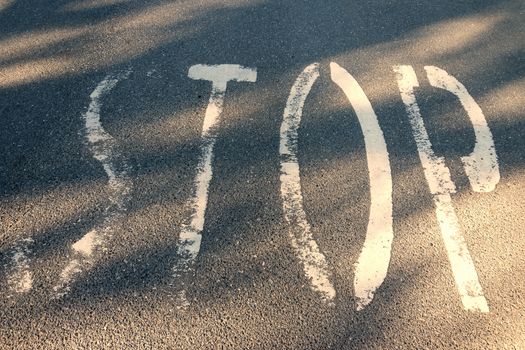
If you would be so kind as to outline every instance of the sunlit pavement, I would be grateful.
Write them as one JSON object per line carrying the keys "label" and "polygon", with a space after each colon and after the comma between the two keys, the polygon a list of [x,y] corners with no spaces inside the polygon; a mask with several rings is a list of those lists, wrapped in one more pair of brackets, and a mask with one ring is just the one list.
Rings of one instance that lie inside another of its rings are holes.
{"label": "sunlit pavement", "polygon": [[273,1],[269,0],[133,1],[129,0],[39,1],[0,0],[0,349],[525,349],[525,120],[524,5],[522,1]]}

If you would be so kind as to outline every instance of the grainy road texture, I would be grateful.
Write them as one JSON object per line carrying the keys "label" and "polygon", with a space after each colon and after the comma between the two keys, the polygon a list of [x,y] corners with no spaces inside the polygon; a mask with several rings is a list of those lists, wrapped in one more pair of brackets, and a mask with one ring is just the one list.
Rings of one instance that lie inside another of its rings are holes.
{"label": "grainy road texture", "polygon": [[[208,0],[44,0],[40,1],[0,0],[0,349],[525,349],[525,61],[525,7],[523,1],[381,0],[360,1]],[[430,82],[427,66],[439,67],[463,85],[480,109],[490,138],[482,139],[457,95]],[[499,173],[500,180],[491,192],[475,192],[462,159],[474,151],[475,143],[495,146],[473,165],[476,170],[496,154],[497,162],[485,170]],[[404,91],[399,65],[414,72],[418,85]],[[435,157],[423,167],[420,155],[430,151]],[[416,126],[414,120],[422,120],[427,139]],[[419,110],[404,105],[414,96]]]}

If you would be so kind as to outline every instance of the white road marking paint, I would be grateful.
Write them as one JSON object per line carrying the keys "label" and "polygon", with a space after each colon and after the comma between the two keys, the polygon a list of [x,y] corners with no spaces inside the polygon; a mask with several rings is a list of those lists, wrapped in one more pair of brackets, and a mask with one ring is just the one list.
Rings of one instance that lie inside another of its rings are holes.
{"label": "white road marking paint", "polygon": [[91,256],[94,248],[98,243],[97,231],[95,230],[91,230],[86,234],[78,241],[72,245],[72,248],[76,251],[80,253],[85,256]]}
{"label": "white road marking paint", "polygon": [[291,89],[283,115],[283,120],[280,130],[280,149],[281,171],[280,175],[284,217],[288,225],[288,231],[291,238],[292,246],[303,266],[305,274],[310,280],[312,289],[320,294],[323,300],[331,301],[335,298],[336,292],[330,280],[330,274],[325,256],[321,253],[317,244],[312,235],[303,206],[300,181],[300,173],[297,155],[298,147],[298,129],[300,125],[303,107],[306,99],[314,83],[319,76],[319,63],[314,63],[305,68],[303,72],[299,75]]}
{"label": "white road marking paint", "polygon": [[[213,151],[217,135],[216,126],[223,108],[223,104],[228,81],[255,82],[257,74],[255,69],[243,67],[239,65],[228,64],[216,65],[199,65],[191,66],[187,75],[192,79],[211,81],[212,87],[208,105],[206,111],[201,136],[202,143],[201,150],[201,155],[199,159],[192,198],[188,200],[188,206],[192,209],[188,224],[183,225],[180,233],[178,250],[179,260],[173,269],[175,277],[179,277],[193,271],[193,265],[200,250],[201,240],[201,233],[204,226],[209,184],[212,178],[212,167]],[[183,304],[187,305],[184,289],[179,296]]]}
{"label": "white road marking paint", "polygon": [[11,271],[8,274],[7,282],[10,294],[9,297],[11,297],[15,294],[21,294],[29,292],[31,290],[33,283],[33,277],[30,265],[31,261],[29,257],[31,253],[29,246],[34,243],[33,238],[25,238],[18,242],[16,246],[12,250],[12,257],[10,266],[6,266]]}
{"label": "white road marking paint", "polygon": [[0,0],[0,11],[1,11],[8,8],[10,6],[11,6],[14,1],[15,0]]}
{"label": "white road marking paint", "polygon": [[371,302],[377,289],[381,286],[387,274],[391,255],[391,247],[393,238],[392,213],[392,182],[389,156],[385,140],[376,115],[368,98],[356,80],[343,68],[333,61],[330,65],[332,80],[342,89],[356,113],[363,133],[365,144],[369,174],[371,202],[367,233],[363,248],[355,267],[354,288],[357,300],[356,310],[362,310]]}
{"label": "white road marking paint", "polygon": [[[132,182],[127,173],[128,167],[125,161],[121,158],[116,149],[116,143],[112,136],[106,132],[101,123],[100,114],[102,103],[102,98],[110,92],[120,80],[127,78],[130,71],[114,76],[108,76],[100,82],[90,96],[91,100],[88,110],[83,116],[85,126],[84,135],[94,158],[100,162],[108,178],[109,196],[110,206],[106,208],[102,222],[83,236],[80,240],[72,245],[73,257],[61,273],[59,283],[53,288],[57,299],[69,293],[72,284],[78,275],[93,265],[93,254],[97,251],[103,251],[107,249],[104,245],[113,235],[117,222],[126,210],[128,199],[132,189]],[[121,165],[117,167],[117,160]]]}
{"label": "white road marking paint", "polygon": [[436,208],[436,213],[451,266],[457,288],[465,310],[471,311],[488,312],[489,309],[480,284],[478,280],[478,276],[460,227],[452,202],[450,194],[456,192],[455,186],[451,179],[449,170],[446,166],[444,158],[436,156],[433,151],[414,93],[414,87],[420,86],[412,66],[394,66],[402,99],[405,105],[426,179],[433,197]]}
{"label": "white road marking paint", "polygon": [[432,86],[446,90],[456,95],[469,117],[474,129],[476,140],[475,146],[473,152],[469,155],[461,158],[472,188],[475,192],[489,192],[494,190],[500,179],[499,167],[493,138],[482,110],[463,85],[455,78],[442,69],[432,66],[426,66],[425,68],[429,82]]}

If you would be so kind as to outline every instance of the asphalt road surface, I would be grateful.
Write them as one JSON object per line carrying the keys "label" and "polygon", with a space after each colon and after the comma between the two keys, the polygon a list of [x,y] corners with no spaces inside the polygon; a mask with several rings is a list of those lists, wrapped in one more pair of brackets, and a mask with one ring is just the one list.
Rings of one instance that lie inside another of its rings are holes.
{"label": "asphalt road surface", "polygon": [[45,1],[0,0],[0,349],[525,349],[525,114],[525,6],[523,1],[430,1],[426,0],[356,1],[201,0],[167,1],[111,0]]}

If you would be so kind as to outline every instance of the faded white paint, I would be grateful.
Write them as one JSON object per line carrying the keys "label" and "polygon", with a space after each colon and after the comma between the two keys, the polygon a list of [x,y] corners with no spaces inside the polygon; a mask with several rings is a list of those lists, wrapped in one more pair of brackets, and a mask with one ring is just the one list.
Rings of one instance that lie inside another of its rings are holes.
{"label": "faded white paint", "polygon": [[[173,269],[175,276],[179,277],[193,270],[193,265],[200,250],[201,240],[201,233],[204,226],[209,184],[212,178],[212,167],[213,151],[217,135],[216,126],[223,108],[224,98],[228,81],[249,82],[255,82],[257,74],[255,69],[230,64],[214,65],[199,65],[191,66],[187,75],[191,78],[197,80],[206,80],[212,82],[211,92],[203,123],[201,138],[201,153],[198,163],[196,176],[194,181],[193,194],[188,203],[191,213],[187,224],[183,225],[180,231],[178,252],[179,260]],[[187,304],[184,289],[180,294],[183,304]]]}
{"label": "faded white paint", "polygon": [[450,194],[435,194],[434,199],[437,217],[456,283],[464,308],[469,311],[490,312],[481,286],[479,282],[477,273],[471,257],[453,206]]}
{"label": "faded white paint", "polygon": [[468,92],[462,83],[442,69],[432,66],[425,67],[430,84],[435,87],[447,90],[457,96],[464,109],[466,110],[474,129],[476,139],[473,152],[469,155],[461,158],[472,188],[475,192],[489,192],[494,190],[500,179],[499,167],[493,138],[484,115],[480,107]]}
{"label": "faded white paint", "polygon": [[354,282],[354,289],[357,300],[356,310],[362,310],[372,301],[376,291],[382,284],[387,274],[391,255],[391,247],[393,238],[392,213],[392,182],[389,158],[385,140],[376,115],[368,98],[356,80],[343,68],[333,61],[330,65],[332,79],[343,91],[355,111],[363,133],[369,173],[371,204],[367,232],[363,248],[356,264]]}
{"label": "faded white paint", "polygon": [[482,288],[479,282],[477,273],[464,238],[452,203],[450,194],[456,191],[443,157],[439,157],[434,154],[414,93],[414,88],[419,86],[415,72],[411,66],[394,66],[394,70],[397,74],[397,79],[402,99],[406,107],[421,162],[424,169],[424,173],[434,200],[437,217],[458,291],[465,309],[471,311],[488,312],[489,310]]}
{"label": "faded white paint", "polygon": [[12,257],[9,266],[5,266],[8,268],[8,275],[7,282],[10,294],[10,298],[14,294],[21,294],[29,292],[32,288],[33,282],[33,276],[30,265],[31,261],[29,257],[31,253],[30,247],[34,242],[32,238],[26,238],[18,241],[11,253]]}
{"label": "faded white paint", "polygon": [[102,80],[90,95],[91,100],[87,112],[83,115],[84,125],[84,136],[93,157],[100,162],[108,178],[109,196],[110,206],[106,209],[102,222],[87,233],[78,241],[72,245],[73,256],[67,266],[62,270],[58,284],[53,288],[56,293],[55,297],[60,298],[69,292],[72,284],[80,273],[90,267],[93,263],[93,252],[106,250],[105,244],[113,235],[116,223],[121,217],[126,209],[128,198],[132,188],[132,182],[127,173],[128,167],[125,161],[120,159],[121,168],[117,167],[117,158],[121,158],[116,149],[115,141],[111,135],[106,132],[101,123],[100,115],[103,97],[113,89],[120,80],[127,78],[129,71],[115,76],[108,76]]}
{"label": "faded white paint", "polygon": [[96,230],[91,230],[86,234],[78,241],[72,245],[72,248],[76,251],[87,257],[91,256],[93,252],[94,249],[98,243],[97,239],[98,239]]}
{"label": "faded white paint", "polygon": [[300,125],[303,107],[306,99],[314,83],[319,76],[319,63],[314,63],[305,68],[296,80],[291,89],[283,115],[283,119],[280,130],[280,149],[281,173],[280,178],[284,217],[288,225],[288,230],[294,251],[302,264],[306,275],[310,281],[312,289],[320,294],[323,300],[330,301],[335,298],[336,292],[330,280],[330,274],[325,257],[319,248],[311,233],[310,226],[303,208],[303,200],[301,190],[299,165],[297,156],[298,146],[298,129]]}
{"label": "faded white paint", "polygon": [[13,4],[14,0],[0,0],[0,12],[8,8]]}

